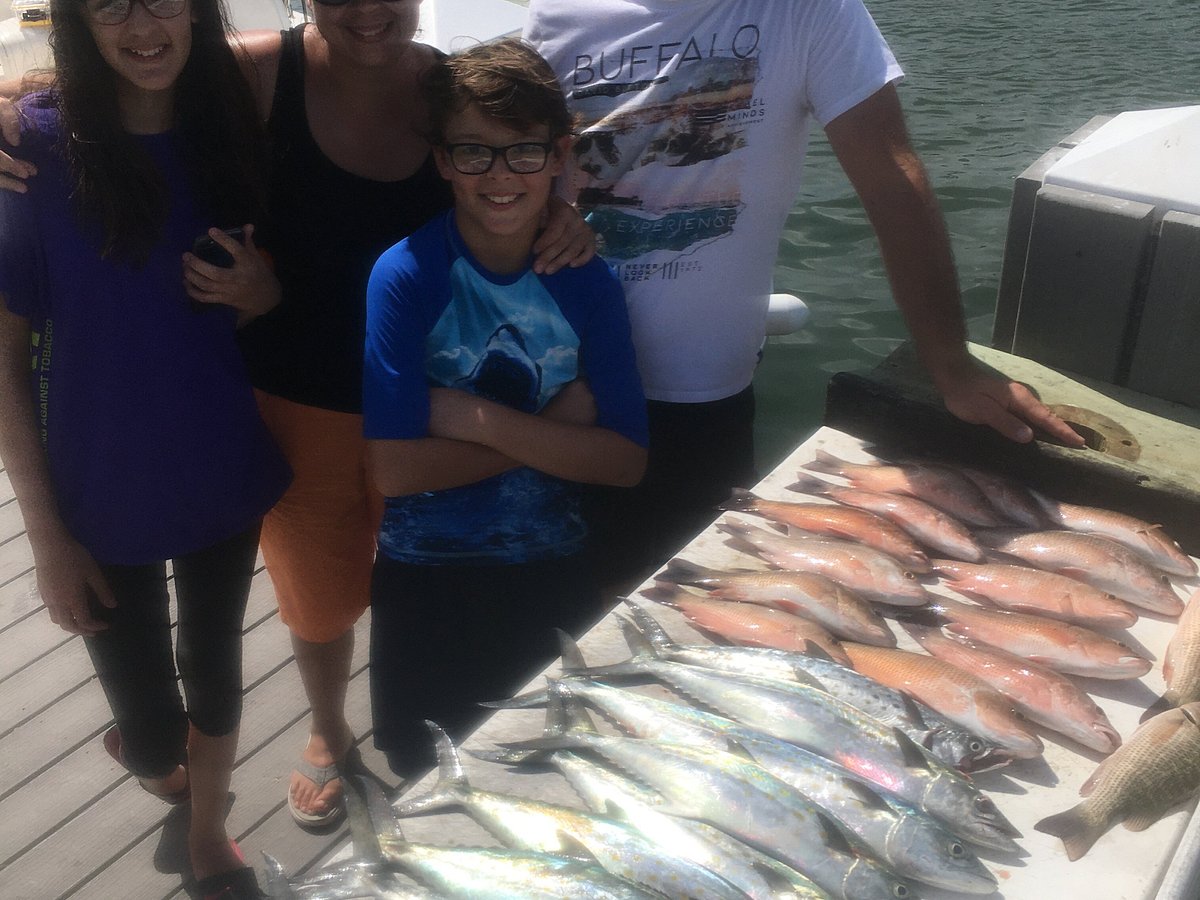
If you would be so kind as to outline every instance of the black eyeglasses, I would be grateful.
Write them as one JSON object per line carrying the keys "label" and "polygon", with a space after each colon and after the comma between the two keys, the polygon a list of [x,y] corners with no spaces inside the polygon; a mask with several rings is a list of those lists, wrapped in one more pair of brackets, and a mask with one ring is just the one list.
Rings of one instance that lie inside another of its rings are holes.
{"label": "black eyeglasses", "polygon": [[469,175],[481,175],[490,171],[498,155],[502,155],[510,171],[516,174],[533,174],[545,169],[552,143],[521,142],[503,147],[496,147],[475,143],[454,143],[445,145],[451,164],[459,173]]}
{"label": "black eyeglasses", "polygon": [[[121,24],[128,19],[132,11],[134,0],[90,0],[85,4],[89,15],[97,24],[112,25]],[[187,0],[136,0],[141,3],[151,15],[159,19],[168,19],[176,17],[182,13],[187,4]]]}

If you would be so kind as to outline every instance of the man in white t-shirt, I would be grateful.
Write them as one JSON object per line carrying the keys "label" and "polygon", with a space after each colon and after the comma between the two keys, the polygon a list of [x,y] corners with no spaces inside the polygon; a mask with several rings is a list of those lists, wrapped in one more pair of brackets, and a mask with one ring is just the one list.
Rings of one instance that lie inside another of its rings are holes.
{"label": "man in white t-shirt", "polygon": [[764,337],[773,268],[785,219],[798,194],[810,120],[820,123],[875,228],[893,293],[922,361],[950,411],[965,421],[989,425],[1015,441],[1030,441],[1033,426],[1073,445],[1083,441],[1021,385],[987,374],[970,359],[954,263],[938,203],[909,141],[895,85],[903,73],[860,0],[531,0],[525,35],[551,63],[580,122],[574,170],[561,177],[563,195],[576,202],[601,237],[601,251],[616,269],[625,289],[643,383],[650,402],[650,464],[644,483],[632,492],[601,498],[600,561],[617,583],[647,570],[704,526],[732,486],[754,483],[752,378]]}

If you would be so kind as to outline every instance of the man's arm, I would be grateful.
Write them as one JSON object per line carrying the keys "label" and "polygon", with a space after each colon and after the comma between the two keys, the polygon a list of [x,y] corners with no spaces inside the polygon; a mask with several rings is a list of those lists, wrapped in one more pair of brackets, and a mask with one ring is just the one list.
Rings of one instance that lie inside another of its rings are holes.
{"label": "man's arm", "polygon": [[892,293],[914,342],[918,356],[948,408],[957,417],[969,423],[988,425],[1018,443],[1032,440],[1035,428],[1070,446],[1083,446],[1083,439],[1036,398],[1024,385],[992,376],[977,365],[966,349],[967,334],[950,243],[940,209],[924,168],[910,142],[896,88],[889,84],[861,103],[829,122],[825,130],[834,152],[860,198],[878,238]]}

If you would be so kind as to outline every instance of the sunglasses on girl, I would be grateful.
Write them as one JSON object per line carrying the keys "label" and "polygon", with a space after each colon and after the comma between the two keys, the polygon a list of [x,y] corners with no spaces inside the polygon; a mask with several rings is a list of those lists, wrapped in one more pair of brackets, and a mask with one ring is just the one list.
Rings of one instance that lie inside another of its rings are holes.
{"label": "sunglasses on girl", "polygon": [[[129,19],[135,0],[87,0],[86,8],[90,17],[98,24],[109,25],[121,24]],[[182,13],[187,4],[187,0],[136,0],[141,3],[152,16],[159,19],[168,19],[176,17]]]}

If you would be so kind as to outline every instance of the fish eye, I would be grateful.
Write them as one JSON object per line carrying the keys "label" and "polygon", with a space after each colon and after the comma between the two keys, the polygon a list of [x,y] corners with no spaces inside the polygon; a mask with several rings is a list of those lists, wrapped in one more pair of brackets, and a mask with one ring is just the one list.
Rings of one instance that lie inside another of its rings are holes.
{"label": "fish eye", "polygon": [[911,895],[909,888],[903,884],[897,883],[893,885],[892,892],[893,897],[897,900],[907,900]]}
{"label": "fish eye", "polygon": [[962,843],[956,841],[951,843],[948,848],[949,856],[953,859],[958,860],[963,859],[966,855],[966,850]]}
{"label": "fish eye", "polygon": [[984,743],[980,740],[973,740],[969,742],[968,747],[972,754],[977,754],[983,752],[984,748]]}
{"label": "fish eye", "polygon": [[911,580],[916,580],[916,576],[913,572],[905,570],[903,574],[906,579]]}

